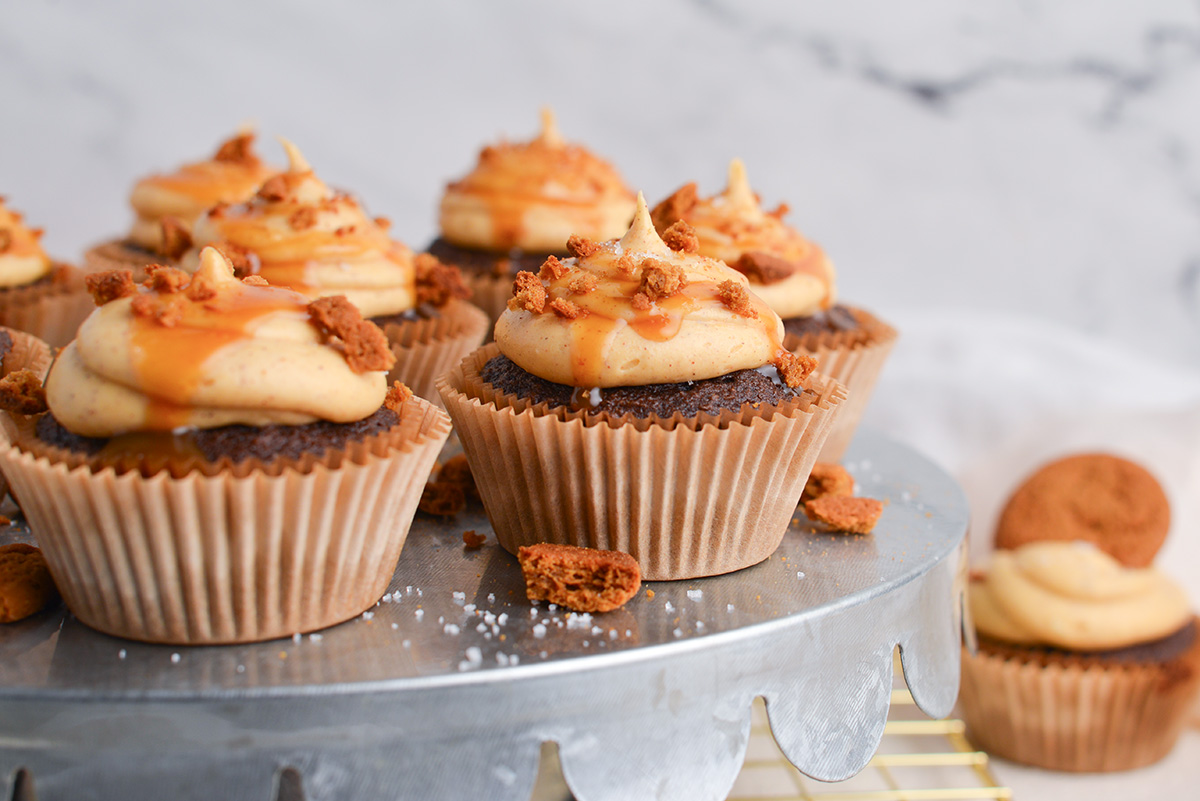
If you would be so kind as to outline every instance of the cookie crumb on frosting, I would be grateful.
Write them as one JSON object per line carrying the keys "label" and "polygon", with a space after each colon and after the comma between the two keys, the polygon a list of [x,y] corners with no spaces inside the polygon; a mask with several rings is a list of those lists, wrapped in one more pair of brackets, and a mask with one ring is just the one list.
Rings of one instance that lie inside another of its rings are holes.
{"label": "cookie crumb on frosting", "polygon": [[584,315],[584,311],[576,304],[568,300],[561,298],[556,298],[550,302],[549,307],[552,312],[559,317],[566,319],[575,319]]}
{"label": "cookie crumb on frosting", "polygon": [[567,251],[572,255],[578,258],[585,258],[593,254],[600,249],[601,245],[595,242],[578,235],[571,235],[568,239],[566,245]]}
{"label": "cookie crumb on frosting", "polygon": [[555,256],[551,255],[544,261],[538,274],[539,279],[543,281],[554,281],[566,275],[569,271],[568,266]]}
{"label": "cookie crumb on frosting", "polygon": [[298,209],[288,217],[288,222],[289,226],[292,230],[301,231],[314,227],[318,221],[318,210],[310,206],[305,206]]}
{"label": "cookie crumb on frosting", "polygon": [[25,369],[12,372],[0,379],[0,409],[13,413],[25,415],[36,415],[47,411],[46,394],[41,380],[34,372]]}
{"label": "cookie crumb on frosting", "polygon": [[256,194],[264,200],[272,202],[278,202],[284,200],[288,197],[289,189],[289,185],[287,179],[284,175],[275,175],[265,181]]}
{"label": "cookie crumb on frosting", "polygon": [[161,235],[161,240],[156,249],[157,254],[167,259],[177,260],[192,247],[193,242],[189,229],[177,218],[169,215],[161,218],[159,222]]}
{"label": "cookie crumb on frosting", "polygon": [[362,318],[361,312],[344,295],[318,298],[307,306],[312,322],[325,337],[341,339],[346,360],[352,371],[358,373],[390,369],[395,362],[395,356],[388,345],[387,338],[378,326]]}
{"label": "cookie crumb on frosting", "polygon": [[568,290],[571,294],[580,295],[589,293],[597,288],[598,282],[595,276],[590,273],[584,272],[579,272],[568,279],[567,285]]}
{"label": "cookie crumb on frosting", "polygon": [[854,481],[851,475],[844,467],[837,463],[817,462],[813,467],[802,494],[801,501],[805,502],[826,496],[852,496],[854,491]]}
{"label": "cookie crumb on frosting", "polygon": [[102,306],[117,299],[137,294],[137,285],[134,281],[132,271],[127,269],[88,274],[85,278],[85,284],[88,291],[92,296],[97,306]]}
{"label": "cookie crumb on frosting", "polygon": [[384,400],[384,406],[397,414],[401,414],[405,403],[411,400],[414,395],[410,388],[397,379],[388,390]]}
{"label": "cookie crumb on frosting", "polygon": [[428,253],[416,254],[413,261],[415,274],[416,300],[418,305],[426,303],[441,307],[454,299],[468,299],[471,293],[464,280],[461,271],[457,266],[447,265]]}
{"label": "cookie crumb on frosting", "polygon": [[786,351],[781,351],[772,362],[781,378],[788,387],[797,388],[815,369],[817,365],[816,359],[807,355],[800,355]]}
{"label": "cookie crumb on frosting", "polygon": [[822,523],[837,531],[860,534],[866,534],[871,531],[882,514],[883,504],[877,499],[830,495],[826,495],[804,503],[807,516],[811,519]]}
{"label": "cookie crumb on frosting", "polygon": [[664,232],[684,217],[698,203],[698,188],[694,181],[681,187],[674,193],[654,207],[650,213],[652,222],[658,231]]}
{"label": "cookie crumb on frosting", "polygon": [[682,267],[660,260],[652,258],[647,258],[641,263],[642,275],[637,294],[645,295],[648,300],[653,301],[670,297],[681,291],[687,284],[686,274]]}
{"label": "cookie crumb on frosting", "polygon": [[515,278],[513,286],[514,290],[513,296],[508,302],[509,309],[516,311],[525,310],[539,315],[544,309],[547,297],[546,289],[534,273],[527,271],[520,271]]}
{"label": "cookie crumb on frosting", "polygon": [[160,325],[170,328],[178,324],[182,319],[185,299],[173,293],[168,294],[139,294],[133,298],[130,309],[135,316],[151,318]]}
{"label": "cookie crumb on frosting", "polygon": [[692,226],[683,220],[678,220],[663,231],[661,237],[666,245],[675,251],[686,253],[697,253],[699,249],[699,238]]}
{"label": "cookie crumb on frosting", "polygon": [[795,273],[795,265],[787,260],[765,253],[755,251],[744,253],[730,266],[745,275],[751,280],[757,283],[768,285],[784,280]]}
{"label": "cookie crumb on frosting", "polygon": [[519,547],[518,557],[526,585],[527,597],[531,600],[544,600],[580,612],[606,612],[620,607],[637,593],[641,582],[640,568],[632,556],[627,553],[545,543]]}
{"label": "cookie crumb on frosting", "polygon": [[214,156],[214,160],[220,162],[254,164],[258,163],[258,159],[253,153],[251,149],[256,134],[250,133],[243,133],[235,136],[223,142]]}
{"label": "cookie crumb on frosting", "polygon": [[749,293],[743,285],[733,280],[727,280],[718,285],[718,297],[730,310],[739,315],[746,317],[753,317],[757,316],[750,299]]}
{"label": "cookie crumb on frosting", "polygon": [[170,294],[181,292],[190,283],[191,277],[188,273],[177,268],[156,264],[151,264],[146,267],[149,277],[142,285],[156,292]]}
{"label": "cookie crumb on frosting", "polygon": [[254,262],[249,251],[242,247],[227,241],[221,241],[211,245],[218,250],[233,267],[235,275],[240,278],[255,273]]}

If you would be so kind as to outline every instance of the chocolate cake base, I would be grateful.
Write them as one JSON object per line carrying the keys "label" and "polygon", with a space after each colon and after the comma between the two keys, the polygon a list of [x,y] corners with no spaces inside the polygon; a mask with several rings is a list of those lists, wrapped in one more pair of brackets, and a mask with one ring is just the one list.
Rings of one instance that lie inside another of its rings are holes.
{"label": "chocolate cake base", "polygon": [[1042,664],[1077,664],[1085,666],[1091,664],[1160,664],[1169,662],[1187,653],[1197,638],[1197,622],[1193,618],[1179,630],[1163,638],[1123,648],[1089,652],[1075,651],[1045,646],[1017,646],[983,637],[978,641],[981,652],[995,656]]}
{"label": "chocolate cake base", "polygon": [[141,455],[198,457],[213,463],[225,458],[236,464],[251,458],[266,462],[278,457],[297,459],[306,454],[319,457],[329,450],[345,449],[346,445],[385,432],[398,423],[396,412],[382,407],[370,416],[351,423],[316,422],[298,426],[280,425],[255,426],[235,425],[216,428],[191,430],[181,433],[137,433],[108,438],[83,437],[68,431],[49,411],[37,420],[35,431],[38,439],[49,445],[78,454],[93,456],[106,452],[112,454],[135,452]]}
{"label": "chocolate cake base", "polygon": [[515,250],[501,253],[463,248],[452,244],[439,237],[429,245],[426,251],[445,264],[457,266],[465,273],[488,275],[500,277],[513,276],[522,271],[538,272],[549,255],[566,256],[565,250],[558,253],[531,253]]}
{"label": "chocolate cake base", "polygon": [[816,334],[854,332],[860,329],[861,325],[849,307],[839,304],[828,309],[806,317],[785,318],[783,322],[786,333],[799,337]]}
{"label": "chocolate cake base", "polygon": [[701,413],[718,414],[724,410],[737,411],[747,404],[777,405],[788,399],[812,393],[802,388],[791,389],[779,381],[772,366],[762,370],[740,370],[719,377],[689,382],[606,388],[582,389],[548,381],[528,372],[501,354],[489,360],[480,373],[481,378],[500,391],[552,407],[566,406],[573,409],[619,416],[671,418],[675,414],[691,418]]}

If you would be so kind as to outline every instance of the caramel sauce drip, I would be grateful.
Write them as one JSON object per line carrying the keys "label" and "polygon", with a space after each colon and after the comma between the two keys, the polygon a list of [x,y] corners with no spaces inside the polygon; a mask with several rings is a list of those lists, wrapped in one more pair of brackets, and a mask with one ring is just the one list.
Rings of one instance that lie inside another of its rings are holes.
{"label": "caramel sauce drip", "polygon": [[167,191],[190,197],[201,207],[207,208],[232,199],[240,199],[253,193],[269,172],[258,165],[251,167],[233,164],[205,163],[184,166],[175,173],[154,176],[146,181]]}

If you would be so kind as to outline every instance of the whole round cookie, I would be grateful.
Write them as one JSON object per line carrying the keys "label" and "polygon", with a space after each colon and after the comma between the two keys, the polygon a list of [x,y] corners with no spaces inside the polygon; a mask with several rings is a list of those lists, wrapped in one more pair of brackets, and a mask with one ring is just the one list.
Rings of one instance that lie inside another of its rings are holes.
{"label": "whole round cookie", "polygon": [[1002,511],[996,532],[995,545],[1001,549],[1013,549],[1030,542],[1045,540],[1081,540],[1090,542],[1129,567],[1149,566],[1168,533],[1170,518],[1169,502],[1161,486],[1151,474],[1137,463],[1108,454],[1094,453],[1071,456],[1046,464],[1030,476],[1014,493]]}

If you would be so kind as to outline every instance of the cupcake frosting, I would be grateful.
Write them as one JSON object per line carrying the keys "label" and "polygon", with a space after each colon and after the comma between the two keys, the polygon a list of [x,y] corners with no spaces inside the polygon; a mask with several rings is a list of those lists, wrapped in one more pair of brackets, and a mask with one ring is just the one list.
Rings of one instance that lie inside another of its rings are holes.
{"label": "cupcake frosting", "polygon": [[27,285],[51,273],[53,264],[40,245],[42,230],[25,226],[21,215],[7,208],[4,198],[0,196],[0,288]]}
{"label": "cupcake frosting", "polygon": [[514,296],[495,327],[495,338],[502,352],[524,370],[555,383],[589,388],[674,383],[711,378],[742,369],[757,369],[780,358],[783,329],[779,317],[749,290],[747,278],[722,263],[694,252],[695,240],[684,224],[666,232],[666,241],[657,234],[640,194],[632,225],[622,238],[599,244],[574,236],[568,245],[575,258],[547,260],[538,275],[520,272],[514,285]]}
{"label": "cupcake frosting", "polygon": [[1038,541],[1011,551],[996,551],[986,576],[971,582],[969,599],[977,631],[994,639],[1024,645],[1042,645],[1080,651],[1116,649],[1158,639],[1179,630],[1191,617],[1184,590],[1155,568],[1127,568],[1089,542]]}
{"label": "cupcake frosting", "polygon": [[61,352],[45,382],[49,409],[64,427],[81,436],[106,437],[137,431],[163,431],[231,425],[304,424],[320,419],[344,423],[364,418],[380,407],[387,392],[385,374],[393,359],[381,332],[342,299],[313,300],[297,292],[268,285],[260,278],[236,279],[231,264],[216,250],[209,247],[201,255],[199,268],[193,276],[171,268],[157,268],[143,287],[133,284],[128,271],[91,276],[88,283],[101,306],[82,325],[77,339]]}
{"label": "cupcake frosting", "polygon": [[354,197],[333,191],[317,177],[295,145],[283,142],[289,158],[289,170],[267,180],[252,198],[241,204],[215,207],[195,222],[193,236],[195,250],[183,260],[185,268],[193,264],[199,249],[212,244],[234,259],[240,273],[259,274],[273,285],[285,286],[314,298],[343,294],[368,317],[401,313],[418,304],[413,253],[406,247],[388,237],[386,221],[370,218]]}
{"label": "cupcake frosting", "polygon": [[161,222],[164,217],[175,217],[186,229],[203,212],[221,203],[235,203],[245,201],[277,170],[262,163],[252,148],[255,135],[245,131],[224,142],[210,160],[184,165],[173,173],[152,175],[136,182],[130,200],[137,217],[127,238],[143,248],[157,251],[163,244]]}
{"label": "cupcake frosting", "polygon": [[707,198],[699,198],[694,183],[686,185],[654,208],[653,218],[660,231],[682,218],[697,232],[700,254],[722,261],[747,275],[755,291],[783,318],[810,316],[833,305],[836,296],[835,271],[822,249],[782,221],[788,207],[782,205],[774,211],[765,212],[749,185],[742,161],[735,159],[730,163],[728,184],[723,193]]}
{"label": "cupcake frosting", "polygon": [[440,205],[440,226],[443,238],[456,246],[501,252],[517,249],[525,251],[563,253],[566,239],[574,234],[596,242],[620,236],[624,232],[634,211],[634,196],[611,165],[579,146],[564,142],[550,110],[543,110],[541,135],[528,143],[501,143],[483,148],[475,169],[463,178],[448,185]]}

